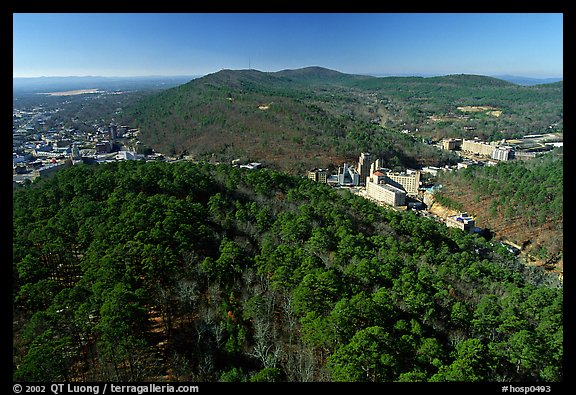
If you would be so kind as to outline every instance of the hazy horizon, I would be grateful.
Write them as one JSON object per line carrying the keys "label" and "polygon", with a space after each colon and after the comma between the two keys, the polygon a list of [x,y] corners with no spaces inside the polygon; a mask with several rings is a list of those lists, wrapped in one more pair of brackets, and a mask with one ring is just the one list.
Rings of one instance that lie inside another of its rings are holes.
{"label": "hazy horizon", "polygon": [[[52,75],[30,76],[21,77],[13,76],[13,79],[31,79],[54,78],[108,78],[112,79],[133,78],[170,78],[193,77],[199,78],[225,69],[221,69],[214,72],[203,74],[191,74],[163,75],[159,74],[155,75],[127,75],[123,76],[117,75]],[[509,73],[494,75],[479,74],[459,73],[449,73],[445,74],[437,73],[409,73],[405,74],[375,73],[368,74],[362,73],[345,73],[345,74],[370,76],[377,77],[408,77],[412,76],[427,77],[444,76],[461,74],[478,75],[489,77],[513,77],[539,80],[554,79],[563,79],[563,76],[547,76],[535,77],[524,75],[511,74]],[[288,69],[269,71],[250,69],[257,71],[274,73]],[[239,69],[235,71],[246,70],[247,69]]]}

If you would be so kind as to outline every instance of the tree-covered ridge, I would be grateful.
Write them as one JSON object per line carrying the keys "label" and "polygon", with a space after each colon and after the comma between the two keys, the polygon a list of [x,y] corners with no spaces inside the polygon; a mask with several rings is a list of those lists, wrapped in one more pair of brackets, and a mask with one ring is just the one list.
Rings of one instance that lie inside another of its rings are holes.
{"label": "tree-covered ridge", "polygon": [[555,151],[528,161],[513,161],[501,162],[494,166],[471,166],[456,172],[443,172],[437,181],[445,187],[434,195],[438,201],[445,206],[463,210],[473,210],[481,220],[480,226],[489,228],[498,233],[505,233],[507,228],[513,226],[515,230],[504,235],[519,245],[524,245],[526,251],[539,258],[553,263],[562,258],[563,248],[563,149],[558,147]]}
{"label": "tree-covered ridge", "polygon": [[389,211],[350,193],[270,170],[254,171],[205,164],[125,161],[94,166],[76,165],[28,187],[15,190],[13,212],[14,380],[49,381],[79,380],[98,381],[167,380],[232,381],[563,381],[563,289],[541,270],[520,265],[510,253],[481,239],[408,212]]}
{"label": "tree-covered ridge", "polygon": [[[541,133],[552,125],[555,131],[563,131],[563,82],[530,86],[521,86],[491,77],[471,75],[449,75],[438,77],[389,77],[351,82],[352,86],[372,92],[385,103],[391,119],[407,123],[410,127],[419,129],[423,135],[427,134],[439,138],[449,137],[470,138],[477,136],[485,140],[494,141],[504,138],[515,138],[528,134]],[[457,109],[463,106],[491,106],[503,112],[497,117],[479,113],[471,114],[465,119],[453,117],[464,114]],[[467,126],[472,132],[466,133],[462,127]],[[434,116],[443,120],[431,121]]]}
{"label": "tree-covered ridge", "polygon": [[[424,165],[446,165],[421,139],[452,137],[471,138],[475,136],[492,141],[504,138],[514,138],[547,130],[563,131],[563,83],[529,86],[520,86],[495,78],[471,75],[452,75],[440,77],[372,77],[346,74],[316,67],[270,73],[253,70],[223,70],[146,98],[130,107],[123,113],[124,121],[141,129],[142,139],[156,150],[169,154],[188,153],[198,158],[226,161],[237,158],[264,161],[290,171],[341,164],[354,153],[362,151],[366,141],[376,134],[379,145],[366,148],[373,153],[378,150],[381,157],[410,157]],[[494,108],[498,115],[462,112],[458,106],[488,106]],[[395,144],[395,134],[404,129],[409,129],[418,136],[416,140]],[[385,146],[391,140],[396,147]],[[414,156],[413,147],[420,152]]]}

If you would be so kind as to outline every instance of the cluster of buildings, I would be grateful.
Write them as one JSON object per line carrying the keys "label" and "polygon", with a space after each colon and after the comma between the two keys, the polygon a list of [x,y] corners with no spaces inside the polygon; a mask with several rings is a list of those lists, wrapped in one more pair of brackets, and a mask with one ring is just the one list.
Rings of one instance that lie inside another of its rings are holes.
{"label": "cluster of buildings", "polygon": [[508,140],[504,139],[498,142],[488,142],[482,141],[477,138],[471,139],[462,139],[452,138],[442,140],[441,145],[444,150],[460,151],[464,153],[492,159],[496,161],[506,161],[516,159],[529,159],[533,158],[539,154],[550,150],[563,144],[560,137],[555,134],[552,133],[548,134],[539,134],[527,135],[520,139],[512,139]]}
{"label": "cluster of buildings", "polygon": [[[423,202],[419,201],[419,197],[424,190],[421,180],[421,174],[428,170],[414,170],[408,169],[404,172],[394,172],[382,165],[382,161],[373,157],[370,153],[363,152],[360,156],[356,167],[346,164],[339,168],[337,175],[331,175],[327,169],[315,169],[308,172],[308,178],[314,181],[342,187],[358,187],[358,194],[380,205],[390,206],[397,209],[406,208],[417,208],[426,206]],[[465,212],[456,215],[447,217],[445,221],[446,226],[460,229],[467,232],[477,231],[474,219]]]}
{"label": "cluster of buildings", "polygon": [[88,131],[82,131],[75,128],[48,128],[45,123],[53,115],[39,107],[27,111],[21,110],[15,110],[13,116],[14,123],[13,134],[13,183],[22,183],[27,179],[31,181],[38,177],[46,176],[63,167],[83,162],[93,162],[146,159],[143,153],[143,145],[138,139],[139,130],[112,123],[106,125],[92,124]]}
{"label": "cluster of buildings", "polygon": [[481,141],[476,138],[472,140],[451,138],[452,139],[446,139],[442,141],[442,147],[446,150],[459,150],[471,154],[482,156],[500,161],[505,161],[515,159],[515,147],[509,145],[505,145],[505,141],[498,143],[490,143]]}
{"label": "cluster of buildings", "polygon": [[355,167],[345,163],[338,170],[337,175],[331,175],[327,169],[315,169],[308,172],[308,178],[314,181],[325,183],[336,186],[353,187],[365,187],[365,196],[377,202],[394,206],[402,206],[406,204],[406,197],[417,197],[420,184],[420,170],[408,170],[405,172],[394,172],[382,166],[381,160],[373,158],[370,153],[364,152],[360,154],[358,165]]}

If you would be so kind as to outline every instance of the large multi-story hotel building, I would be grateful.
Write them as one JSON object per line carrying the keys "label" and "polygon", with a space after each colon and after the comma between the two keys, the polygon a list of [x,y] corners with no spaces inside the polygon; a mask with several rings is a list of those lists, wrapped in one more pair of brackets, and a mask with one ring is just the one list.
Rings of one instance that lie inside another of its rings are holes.
{"label": "large multi-story hotel building", "polygon": [[468,140],[464,139],[461,146],[461,150],[467,152],[486,156],[491,157],[494,150],[495,146],[488,143],[475,140]]}
{"label": "large multi-story hotel building", "polygon": [[401,206],[405,205],[406,196],[406,192],[399,188],[385,183],[384,179],[385,177],[383,173],[377,172],[366,178],[366,196],[377,202],[393,206]]}

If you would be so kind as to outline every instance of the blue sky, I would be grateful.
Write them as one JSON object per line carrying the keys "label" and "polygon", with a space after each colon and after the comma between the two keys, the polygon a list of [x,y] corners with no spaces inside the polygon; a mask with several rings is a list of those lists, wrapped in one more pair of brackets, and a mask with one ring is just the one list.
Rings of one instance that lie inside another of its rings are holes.
{"label": "blue sky", "polygon": [[104,13],[14,13],[13,18],[13,77],[66,76],[87,76],[205,75],[224,69],[255,69],[263,71],[275,71],[312,66],[320,66],[347,73],[379,75],[443,75],[450,74],[513,75],[538,78],[563,77],[563,13],[450,13],[446,14],[424,13],[315,13],[311,14],[175,13]]}

